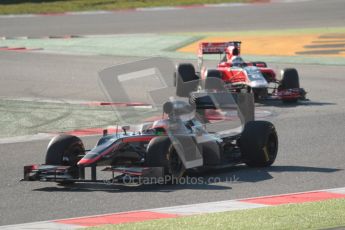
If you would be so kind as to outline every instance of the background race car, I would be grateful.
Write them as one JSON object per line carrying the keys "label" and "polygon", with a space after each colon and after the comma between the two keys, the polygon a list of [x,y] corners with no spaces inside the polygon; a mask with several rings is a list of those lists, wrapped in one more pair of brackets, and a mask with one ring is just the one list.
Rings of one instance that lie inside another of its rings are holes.
{"label": "background race car", "polygon": [[[207,83],[207,79],[212,78],[222,79],[226,84],[227,88],[232,92],[246,92],[253,93],[256,101],[267,99],[280,99],[284,102],[297,102],[298,99],[304,100],[307,92],[302,88],[300,88],[299,77],[297,70],[293,68],[288,68],[281,70],[281,80],[278,79],[273,69],[269,68],[266,63],[261,61],[253,62],[245,62],[240,55],[241,45],[241,41],[232,41],[228,42],[202,42],[199,44],[198,57],[198,71],[196,71],[192,63],[182,63],[178,65],[174,78],[175,86],[182,83],[201,78],[205,80],[205,84],[198,86],[205,89],[212,89],[211,85]],[[204,64],[204,54],[219,54],[221,59],[216,68],[207,68]],[[182,80],[182,82],[176,81],[178,75]]]}

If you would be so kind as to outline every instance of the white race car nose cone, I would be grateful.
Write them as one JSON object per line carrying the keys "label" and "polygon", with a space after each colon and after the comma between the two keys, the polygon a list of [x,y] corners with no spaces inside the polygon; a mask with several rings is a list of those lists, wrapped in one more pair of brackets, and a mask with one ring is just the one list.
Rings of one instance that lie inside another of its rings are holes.
{"label": "white race car nose cone", "polygon": [[268,87],[268,83],[261,72],[260,71],[257,67],[252,66],[248,66],[244,68],[245,72],[247,75],[249,83],[247,84],[252,88],[266,88]]}
{"label": "white race car nose cone", "polygon": [[255,80],[250,82],[249,85],[252,88],[267,88],[268,86],[268,84],[266,80],[265,79],[261,79],[259,80]]}

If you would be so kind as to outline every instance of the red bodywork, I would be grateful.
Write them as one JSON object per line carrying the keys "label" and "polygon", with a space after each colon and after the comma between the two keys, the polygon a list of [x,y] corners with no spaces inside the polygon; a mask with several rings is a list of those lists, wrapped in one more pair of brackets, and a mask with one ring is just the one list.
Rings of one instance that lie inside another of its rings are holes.
{"label": "red bodywork", "polygon": [[[226,82],[227,83],[239,83],[243,82],[244,84],[248,82],[247,76],[246,75],[242,70],[242,69],[235,68],[231,68],[232,64],[228,62],[222,62],[217,65],[217,70],[221,71],[222,73],[222,80]],[[277,81],[275,72],[271,69],[266,67],[263,65],[256,65],[256,66],[261,72],[265,78],[268,83]],[[247,66],[254,66],[253,63],[247,62],[244,64]]]}

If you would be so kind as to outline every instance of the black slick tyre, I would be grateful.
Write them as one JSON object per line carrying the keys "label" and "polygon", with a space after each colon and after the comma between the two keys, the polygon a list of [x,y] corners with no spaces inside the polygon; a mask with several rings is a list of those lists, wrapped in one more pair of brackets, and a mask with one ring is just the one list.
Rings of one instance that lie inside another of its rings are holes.
{"label": "black slick tyre", "polygon": [[198,80],[199,78],[196,73],[195,70],[194,66],[190,63],[182,63],[177,66],[177,67],[176,71],[174,75],[174,83],[176,86],[176,95],[182,97],[189,97],[190,93],[196,90],[199,84]]}
{"label": "black slick tyre", "polygon": [[[80,155],[85,155],[85,150],[84,146],[82,142],[78,137],[70,135],[63,134],[57,136],[52,139],[48,145],[46,155],[45,164],[50,165],[54,165],[71,166],[71,172],[73,177],[76,178],[78,177],[78,169],[77,164],[80,158]],[[60,184],[68,184],[71,182],[60,182]]]}
{"label": "black slick tyre", "polygon": [[274,162],[276,158],[278,150],[278,137],[275,128],[273,124],[267,121],[251,121],[246,123],[245,127],[241,135],[240,142],[240,149],[244,163],[251,167],[266,167],[271,166]]}
{"label": "black slick tyre", "polygon": [[172,182],[172,178],[178,178],[182,177],[185,173],[185,168],[175,149],[174,149],[168,136],[162,136],[160,137],[156,137],[151,140],[147,147],[147,151],[145,159],[145,166],[150,167],[164,167],[164,171],[165,183],[169,184]]}
{"label": "black slick tyre", "polygon": [[[280,86],[282,90],[295,89],[300,88],[299,80],[299,76],[297,70],[293,68],[287,68],[282,71],[282,77],[281,84]],[[294,99],[283,99],[283,102],[286,103],[293,103],[297,102],[298,99]]]}

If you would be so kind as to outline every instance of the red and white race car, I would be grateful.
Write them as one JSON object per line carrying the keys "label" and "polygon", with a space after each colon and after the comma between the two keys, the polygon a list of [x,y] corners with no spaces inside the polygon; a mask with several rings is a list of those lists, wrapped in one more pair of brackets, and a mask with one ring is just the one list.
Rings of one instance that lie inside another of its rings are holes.
{"label": "red and white race car", "polygon": [[[176,88],[180,84],[199,79],[205,80],[211,78],[216,78],[220,79],[226,83],[227,88],[233,92],[252,92],[257,101],[265,99],[279,99],[285,102],[296,102],[300,99],[305,99],[306,92],[299,84],[299,76],[297,70],[293,68],[288,68],[281,70],[281,79],[277,79],[276,74],[271,68],[268,68],[266,62],[245,62],[240,55],[241,45],[241,41],[232,41],[228,42],[202,42],[199,44],[198,57],[198,71],[196,71],[192,63],[182,63],[178,65],[174,78]],[[205,54],[219,54],[220,58],[224,55],[215,69],[205,68],[203,58]]]}

